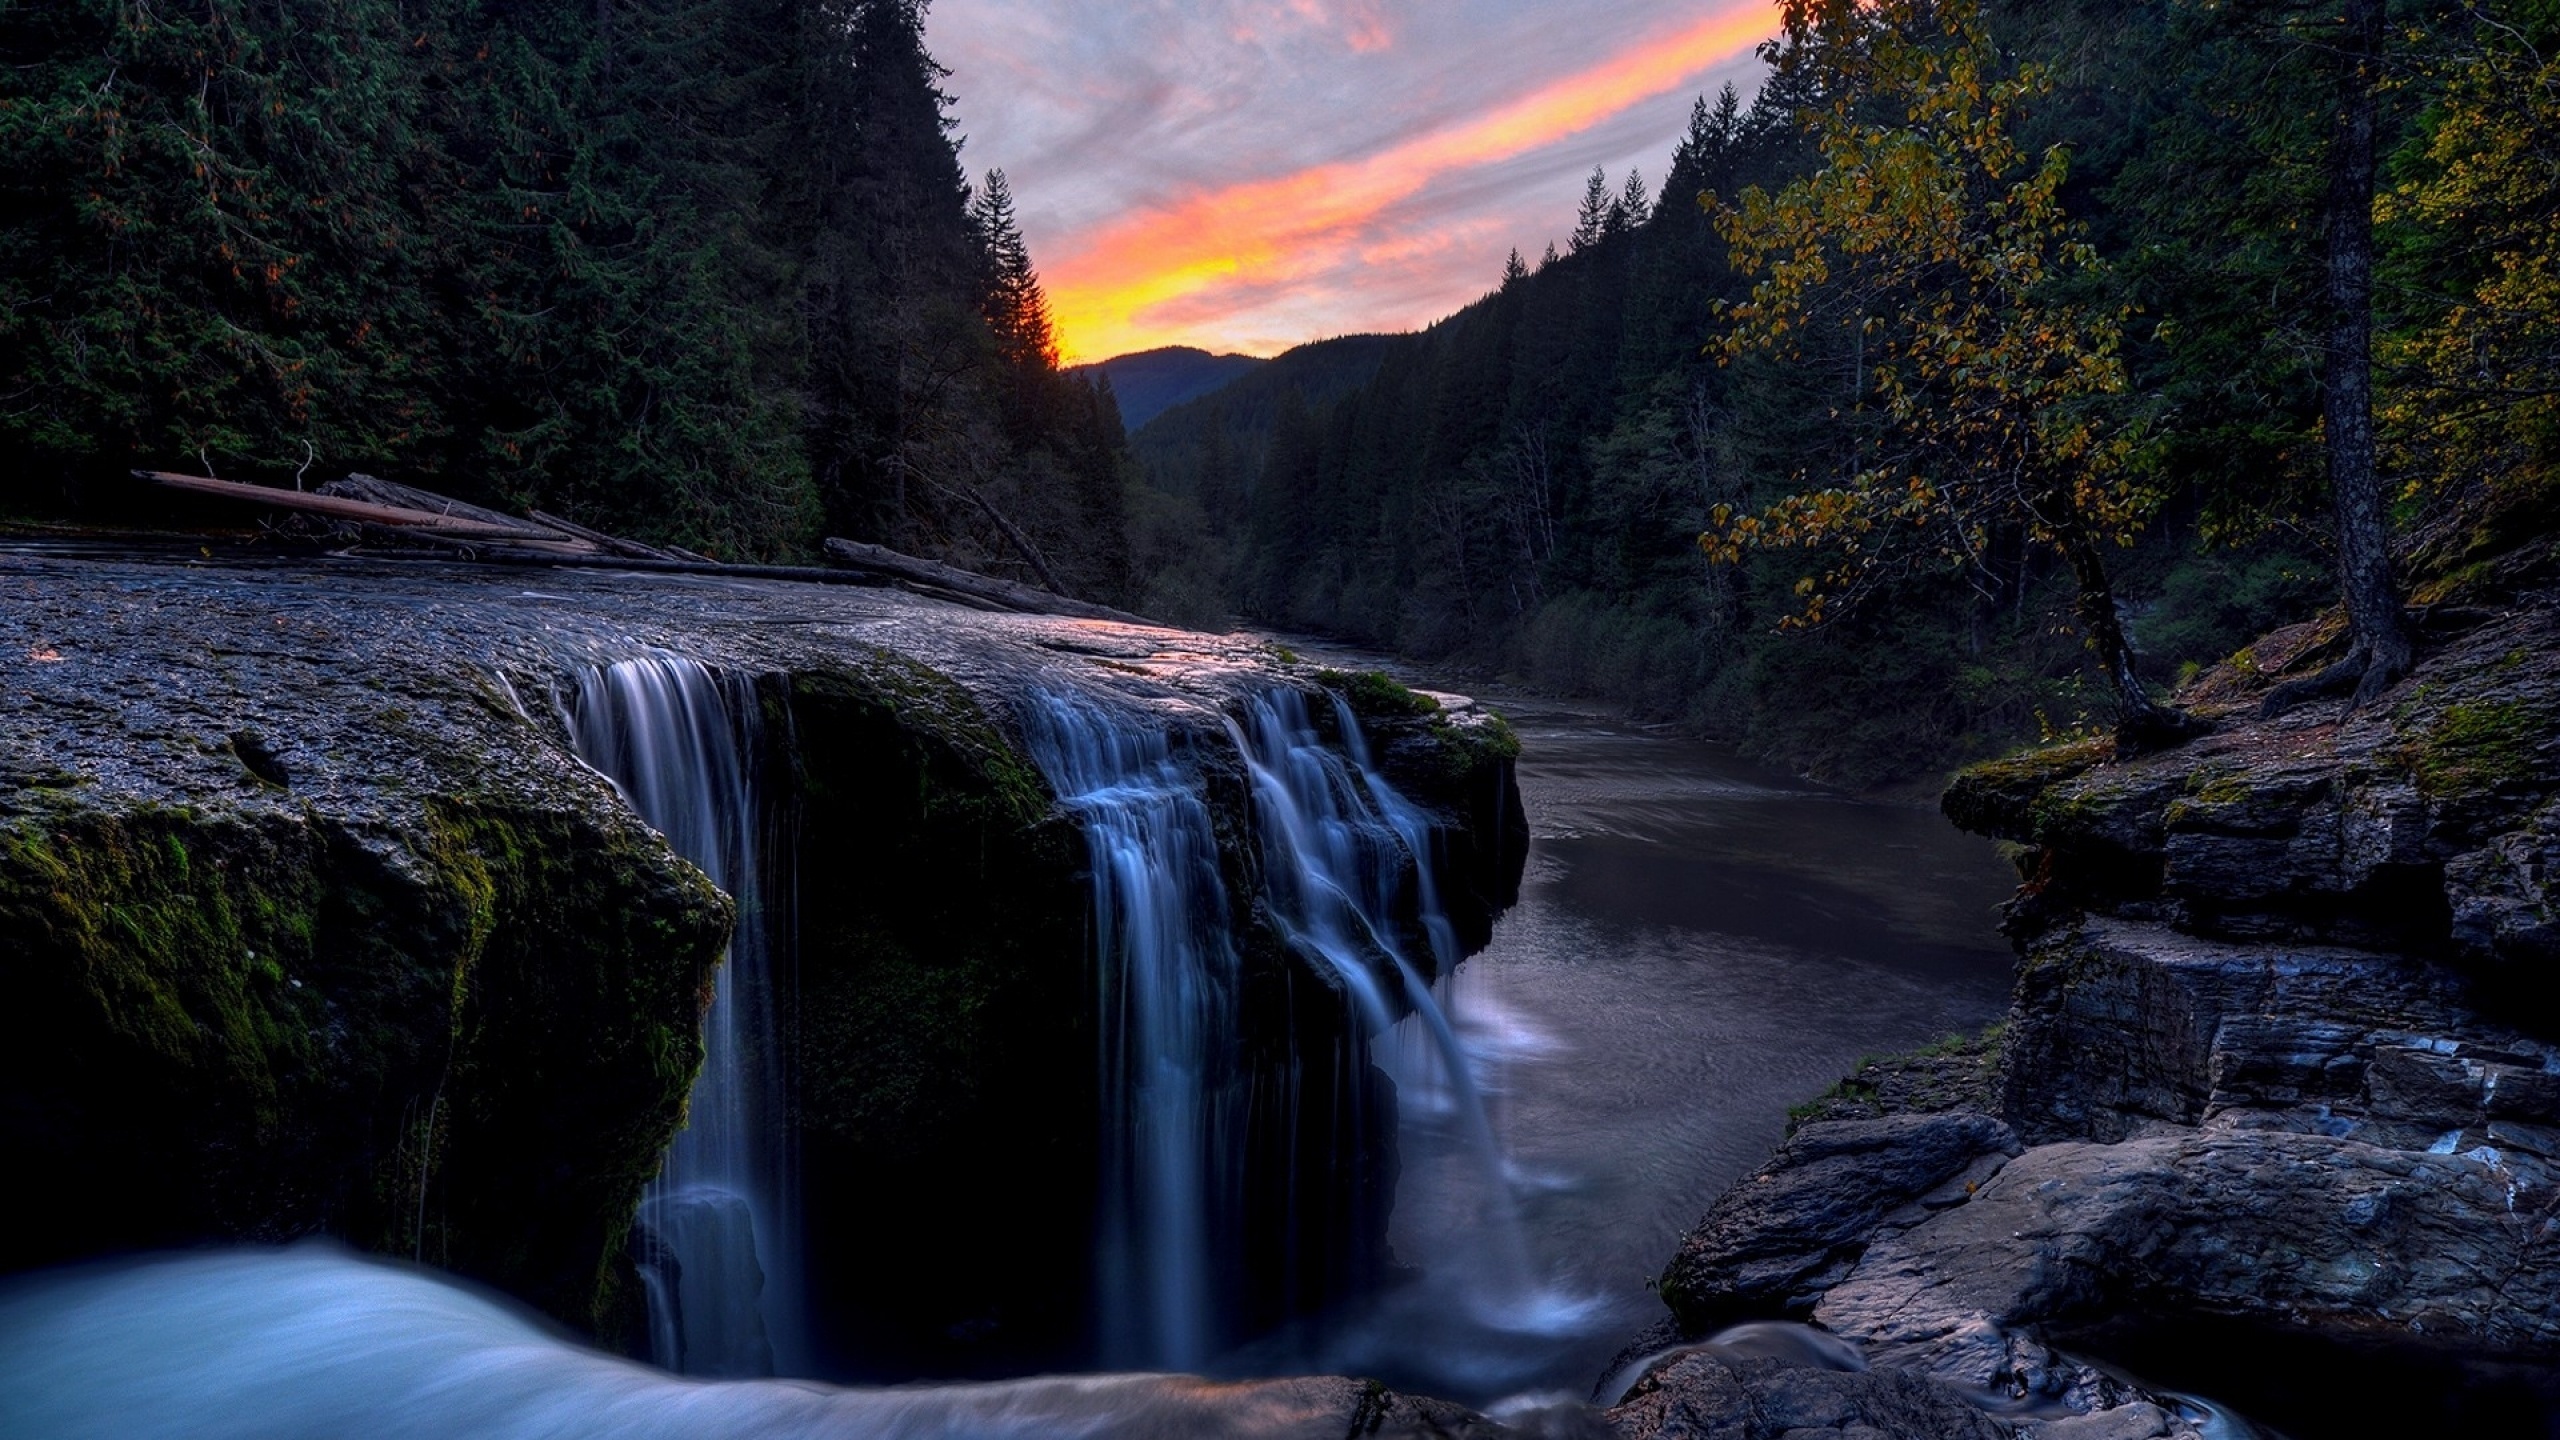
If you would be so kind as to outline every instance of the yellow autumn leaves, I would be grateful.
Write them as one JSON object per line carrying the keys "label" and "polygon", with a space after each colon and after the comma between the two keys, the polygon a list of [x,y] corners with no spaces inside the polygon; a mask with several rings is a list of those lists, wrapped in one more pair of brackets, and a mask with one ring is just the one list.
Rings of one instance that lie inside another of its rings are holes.
{"label": "yellow autumn leaves", "polygon": [[1779,63],[1817,67],[1820,102],[1807,111],[1820,145],[1820,168],[1774,194],[1754,188],[1711,209],[1738,271],[1754,280],[1748,298],[1725,309],[1729,329],[1712,351],[1727,364],[1757,352],[1792,362],[1843,360],[1853,380],[1846,403],[1877,420],[1846,473],[1799,473],[1802,488],[1753,514],[1719,507],[1699,543],[1710,559],[1732,564],[1750,550],[1822,547],[1837,561],[1798,587],[1805,625],[1900,568],[1981,563],[1992,530],[2014,526],[2039,541],[2072,543],[2127,534],[2141,511],[2125,467],[2132,444],[2090,401],[2126,387],[2120,348],[2125,312],[2070,298],[2101,264],[2058,198],[2070,164],[2060,148],[2029,157],[2011,134],[2018,112],[2052,87],[2037,67],[2006,68],[1971,4],[1907,0],[1789,0]]}

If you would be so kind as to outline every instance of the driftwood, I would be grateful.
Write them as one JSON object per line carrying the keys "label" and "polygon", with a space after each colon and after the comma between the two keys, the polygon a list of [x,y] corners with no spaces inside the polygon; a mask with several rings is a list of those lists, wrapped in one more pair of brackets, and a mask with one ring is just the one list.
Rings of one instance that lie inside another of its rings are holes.
{"label": "driftwood", "polygon": [[[528,518],[519,518],[376,477],[354,474],[312,493],[164,472],[136,470],[137,477],[165,487],[307,513],[354,527],[372,544],[426,546],[472,561],[865,586],[895,585],[921,595],[983,609],[1151,626],[1144,617],[868,544],[830,537],[824,544],[832,569],[724,564],[676,547],[655,547],[609,535],[537,510]],[[1034,550],[988,505],[987,511],[1046,576]]]}
{"label": "driftwood", "polygon": [[1142,625],[1155,623],[1136,615],[893,551],[884,547],[832,537],[825,541],[825,551],[831,562],[884,577],[887,581],[921,592],[943,592],[942,597],[1019,613],[1055,615]]}
{"label": "driftwood", "polygon": [[458,552],[463,558],[475,558],[501,551],[532,557],[536,556],[568,559],[599,558],[598,548],[578,540],[545,537],[529,532],[508,532],[501,539],[484,536],[458,536],[449,531],[419,526],[381,525],[358,521],[354,527],[361,542],[370,546],[413,547],[421,545]]}
{"label": "driftwood", "polygon": [[530,538],[561,540],[577,538],[563,528],[541,521],[527,519],[453,499],[438,493],[360,473],[353,473],[318,487],[318,493],[442,516],[448,519],[522,531]]}
{"label": "driftwood", "polygon": [[169,488],[313,514],[349,523],[394,528],[451,540],[570,543],[585,551],[585,542],[515,521],[496,523],[407,506],[393,505],[316,492],[304,492],[166,472],[136,471],[135,476]]}
{"label": "driftwood", "polygon": [[717,563],[686,552],[673,552],[594,530],[534,508],[528,512],[531,519],[544,526],[577,538],[611,553],[635,559],[660,560],[689,560],[699,563]]}
{"label": "driftwood", "polygon": [[[478,544],[460,547],[465,553],[450,556],[450,562],[563,569],[588,569],[630,573],[778,581],[864,588],[885,588],[895,583],[882,575],[845,569],[675,560],[657,561],[598,554],[591,552],[568,554],[535,550],[514,544]],[[419,531],[379,532],[393,545],[413,544],[420,538]],[[383,559],[420,558],[414,550],[405,556],[394,550],[383,555]],[[437,546],[437,563],[448,563],[441,544]]]}

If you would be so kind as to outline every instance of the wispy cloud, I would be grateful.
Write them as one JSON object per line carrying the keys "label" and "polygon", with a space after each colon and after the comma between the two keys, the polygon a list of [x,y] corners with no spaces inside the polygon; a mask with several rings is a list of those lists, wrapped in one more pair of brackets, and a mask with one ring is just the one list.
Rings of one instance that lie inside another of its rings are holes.
{"label": "wispy cloud", "polygon": [[1749,82],[1751,47],[1775,22],[1764,0],[1705,10],[1664,0],[1564,5],[1498,0],[1391,8],[1374,0],[1234,0],[1200,7],[1140,2],[1101,21],[1062,0],[946,0],[933,19],[936,50],[952,65],[972,163],[1009,169],[1069,352],[1089,359],[1170,342],[1267,352],[1323,334],[1424,324],[1489,288],[1506,248],[1534,252],[1569,219],[1578,175],[1595,163],[1660,165],[1686,118],[1685,97],[1729,77]]}

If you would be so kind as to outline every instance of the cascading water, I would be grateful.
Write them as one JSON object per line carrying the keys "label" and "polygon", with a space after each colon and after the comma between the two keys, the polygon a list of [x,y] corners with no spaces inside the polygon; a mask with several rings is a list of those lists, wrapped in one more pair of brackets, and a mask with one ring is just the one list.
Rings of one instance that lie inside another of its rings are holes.
{"label": "cascading water", "polygon": [[[1288,947],[1336,984],[1312,1010],[1253,1021],[1201,767],[1163,729],[1136,725],[1083,697],[1046,693],[1025,708],[1030,750],[1065,807],[1079,818],[1092,858],[1104,1108],[1096,1274],[1102,1358],[1113,1364],[1196,1369],[1235,1337],[1246,1312],[1271,1320],[1333,1295],[1364,1267],[1344,1251],[1364,1245],[1360,1199],[1370,1181],[1353,1170],[1370,1145],[1380,1099],[1362,1040],[1389,1034],[1403,1011],[1415,1013],[1434,1044],[1452,1113],[1497,1183],[1503,1166],[1467,1058],[1406,943],[1418,926],[1438,975],[1455,968],[1459,948],[1432,878],[1432,823],[1376,773],[1351,712],[1338,707],[1342,749],[1318,735],[1302,694],[1282,689],[1253,701],[1229,733],[1251,779],[1267,917]],[[1516,1217],[1506,1203],[1480,1219],[1484,1254],[1466,1298],[1480,1307],[1511,1307],[1528,1295],[1529,1269]],[[1328,1054],[1296,1030],[1305,1013],[1341,1039]]]}
{"label": "cascading water", "polygon": [[1221,1199],[1237,1168],[1231,1148],[1244,1128],[1229,1082],[1237,1053],[1236,969],[1213,821],[1194,771],[1177,756],[1165,732],[1133,729],[1082,698],[1046,693],[1025,715],[1031,751],[1063,805],[1079,819],[1091,853],[1102,1044],[1103,1152],[1097,1261],[1100,1349],[1106,1363],[1196,1369],[1218,1338],[1224,1229],[1233,1212]]}
{"label": "cascading water", "polygon": [[616,782],[641,817],[737,904],[736,927],[704,1022],[705,1060],[690,1096],[687,1117],[643,1200],[640,1216],[654,1355],[666,1368],[700,1376],[758,1376],[795,1369],[799,1274],[795,1188],[790,1182],[784,1069],[773,1027],[774,917],[767,890],[755,769],[760,743],[759,707],[752,689],[681,656],[652,654],[579,673],[568,706],[568,723],[580,759]]}
{"label": "cascading water", "polygon": [[1399,916],[1417,920],[1432,949],[1435,974],[1448,976],[1460,958],[1455,932],[1437,896],[1429,820],[1375,771],[1355,714],[1338,696],[1333,703],[1343,746],[1339,752],[1320,737],[1301,693],[1281,689],[1254,700],[1243,725],[1230,728],[1253,778],[1270,906],[1292,945],[1338,976],[1379,1036],[1395,1022],[1374,962],[1386,961],[1413,1016],[1429,1038],[1457,1125],[1486,1177],[1487,1210],[1478,1217],[1478,1240],[1464,1300],[1490,1322],[1501,1323],[1533,1298],[1530,1262],[1501,1153],[1468,1054],[1399,936]]}

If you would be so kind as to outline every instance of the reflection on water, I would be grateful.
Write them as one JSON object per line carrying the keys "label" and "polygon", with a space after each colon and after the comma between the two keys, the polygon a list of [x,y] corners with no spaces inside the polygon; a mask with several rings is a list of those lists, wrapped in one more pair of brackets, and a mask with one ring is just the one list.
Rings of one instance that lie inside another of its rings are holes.
{"label": "reflection on water", "polygon": [[1423,1273],[1361,1314],[1331,1317],[1321,1338],[1293,1337],[1237,1359],[1248,1370],[1293,1345],[1302,1360],[1476,1403],[1523,1391],[1587,1392],[1623,1342],[1664,1314],[1649,1285],[1682,1234],[1721,1190],[1761,1162],[1781,1137],[1786,1109],[1824,1089],[1866,1054],[1904,1049],[1993,1020],[2005,1009],[2011,959],[1994,911],[2015,883],[1992,849],[1923,808],[1862,803],[1772,777],[1704,744],[1623,727],[1561,707],[1500,702],[1523,738],[1520,781],[1535,840],[1520,904],[1441,993],[1478,1068],[1509,1163],[1508,1182],[1546,1279],[1540,1306],[1491,1319],[1463,1304],[1490,1196],[1448,1118],[1444,1079],[1430,1045],[1406,1025],[1378,1043],[1378,1058],[1397,1076],[1407,1123],[1393,1239],[1399,1260]]}

